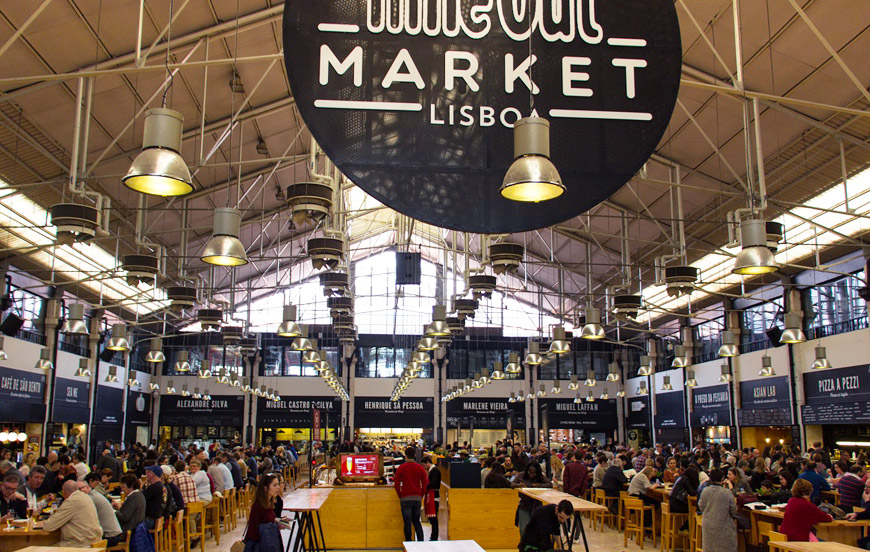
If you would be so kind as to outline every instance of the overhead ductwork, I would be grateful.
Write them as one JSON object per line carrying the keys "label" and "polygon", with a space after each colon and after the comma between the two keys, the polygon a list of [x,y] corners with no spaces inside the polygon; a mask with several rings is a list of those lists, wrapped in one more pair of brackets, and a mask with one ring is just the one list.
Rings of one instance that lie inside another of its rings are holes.
{"label": "overhead ductwork", "polygon": [[67,245],[77,242],[85,242],[95,237],[101,222],[101,213],[98,209],[86,205],[70,203],[54,204],[50,209],[51,223],[56,229],[56,244],[61,245]]}
{"label": "overhead ductwork", "polygon": [[135,286],[140,283],[153,284],[156,276],[159,271],[159,261],[156,256],[144,254],[131,254],[122,256],[121,266],[122,270],[126,271],[126,280],[129,285]]}
{"label": "overhead ductwork", "polygon": [[315,270],[320,270],[325,268],[329,270],[334,270],[340,263],[344,254],[344,243],[342,239],[327,237],[309,239],[307,245],[307,254]]}
{"label": "overhead ductwork", "polygon": [[519,267],[522,261],[525,252],[523,245],[517,243],[507,242],[490,244],[489,249],[489,257],[493,270],[497,274],[503,274],[516,271]]}
{"label": "overhead ductwork", "polygon": [[292,221],[297,228],[308,224],[320,222],[328,215],[333,202],[333,188],[328,184],[316,182],[300,182],[288,186],[285,192],[286,202],[291,213]]}

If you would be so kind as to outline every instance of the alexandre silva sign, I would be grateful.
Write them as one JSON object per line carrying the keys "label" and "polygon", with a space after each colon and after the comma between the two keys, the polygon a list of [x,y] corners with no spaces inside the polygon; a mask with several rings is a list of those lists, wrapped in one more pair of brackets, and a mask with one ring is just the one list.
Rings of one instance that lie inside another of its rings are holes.
{"label": "alexandre silva sign", "polygon": [[[367,192],[390,207],[422,221],[449,228],[485,233],[503,233],[543,227],[571,218],[606,199],[632,177],[653,152],[669,122],[679,87],[682,48],[674,0],[361,0],[350,2],[317,2],[286,0],[284,15],[284,58],[295,101],[311,133],[342,172]],[[533,113],[551,121],[551,157],[568,188],[563,198],[539,204],[516,203],[502,198],[497,191],[513,158],[513,123]]]}

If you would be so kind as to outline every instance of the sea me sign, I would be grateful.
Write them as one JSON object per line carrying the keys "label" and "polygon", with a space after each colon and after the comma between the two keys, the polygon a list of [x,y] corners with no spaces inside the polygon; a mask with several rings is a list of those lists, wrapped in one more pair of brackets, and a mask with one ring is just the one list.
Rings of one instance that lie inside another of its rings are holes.
{"label": "sea me sign", "polygon": [[[284,56],[297,107],[316,140],[344,174],[376,199],[411,217],[443,227],[485,233],[503,233],[543,227],[566,220],[603,201],[628,181],[651,155],[668,124],[678,93],[682,52],[677,18],[673,0],[370,0],[317,2],[316,9],[303,0],[286,0],[284,15]],[[497,191],[513,158],[512,128],[517,119],[535,114],[551,122],[551,157],[568,189],[561,198],[534,205],[503,199]]]}

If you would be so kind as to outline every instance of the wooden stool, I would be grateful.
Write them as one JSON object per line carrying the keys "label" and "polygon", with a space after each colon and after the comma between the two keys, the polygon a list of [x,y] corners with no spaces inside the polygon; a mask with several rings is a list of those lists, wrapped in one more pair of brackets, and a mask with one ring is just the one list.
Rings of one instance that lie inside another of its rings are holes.
{"label": "wooden stool", "polygon": [[620,491],[619,501],[618,505],[617,516],[617,529],[624,529],[625,525],[625,500],[630,498],[627,491]]}
{"label": "wooden stool", "polygon": [[225,490],[219,500],[220,504],[220,513],[223,525],[224,532],[227,533],[233,530],[236,524],[231,513],[229,491]]}
{"label": "wooden stool", "polygon": [[[107,552],[124,552],[130,549],[130,540],[132,531],[126,531],[126,539],[124,542],[120,542],[114,546],[106,548]],[[159,552],[163,552],[157,545],[155,542],[155,549]]]}
{"label": "wooden stool", "polygon": [[688,521],[688,514],[676,513],[671,513],[668,501],[662,502],[662,514],[661,550],[664,552],[673,552],[677,547],[677,543],[681,544],[680,548],[682,551],[689,540],[690,535],[688,531],[680,531],[680,527]]}
{"label": "wooden stool", "polygon": [[[156,552],[169,552],[171,545],[171,535],[164,523],[164,518],[160,518],[156,521],[154,529],[149,530],[153,538]],[[129,550],[130,538],[132,532],[128,532],[127,537],[126,550]],[[113,548],[109,550],[115,550]]]}
{"label": "wooden stool", "polygon": [[694,548],[694,552],[703,552],[703,529],[702,531],[703,516],[696,514],[694,518],[695,529],[694,532],[695,537]]}
{"label": "wooden stool", "polygon": [[[185,551],[189,552],[193,540],[199,537],[199,543],[201,552],[205,552],[205,532],[204,528],[205,520],[205,509],[203,501],[189,503],[184,514],[185,536]],[[196,529],[193,528],[193,519],[198,513],[199,521],[196,525]]]}
{"label": "wooden stool", "polygon": [[606,510],[597,510],[592,520],[593,522],[593,531],[597,522],[600,522],[600,530],[602,533],[606,522],[612,526],[616,523],[616,515],[611,510],[609,506],[612,505],[617,505],[618,497],[610,497],[606,496],[605,491],[601,489],[596,489],[594,495],[596,503],[606,507]]}
{"label": "wooden stool", "polygon": [[625,514],[624,547],[626,547],[630,536],[635,540],[637,545],[643,550],[645,541],[644,536],[644,503],[639,499],[629,497],[624,500]]}
{"label": "wooden stool", "polygon": [[104,539],[91,544],[90,549],[100,550],[104,552],[105,552],[108,544],[106,539]]}
{"label": "wooden stool", "polygon": [[770,552],[781,552],[784,550],[779,547],[778,543],[787,542],[787,537],[785,534],[774,531],[768,533],[769,540],[768,544]]}
{"label": "wooden stool", "polygon": [[220,543],[220,499],[213,499],[205,508],[205,512],[203,520],[203,533],[207,530],[210,531],[212,536],[215,540],[218,546]]}

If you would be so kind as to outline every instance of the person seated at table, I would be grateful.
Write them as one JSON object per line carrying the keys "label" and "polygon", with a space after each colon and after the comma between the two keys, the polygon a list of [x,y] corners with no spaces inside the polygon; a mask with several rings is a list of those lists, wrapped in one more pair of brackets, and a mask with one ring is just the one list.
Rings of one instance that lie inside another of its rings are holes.
{"label": "person seated at table", "polygon": [[[859,512],[846,513],[845,519],[849,521],[863,521],[870,520],[870,508],[865,508],[863,511]],[[857,543],[857,547],[866,550],[870,550],[870,536],[866,536],[858,539]]]}
{"label": "person seated at table", "polygon": [[[606,469],[601,487],[604,490],[607,497],[619,497],[619,494],[625,484],[629,482],[623,471],[623,464],[622,457],[615,457],[612,461],[610,466]],[[612,513],[616,513],[617,501],[611,501],[610,506]]]}
{"label": "person seated at table", "polygon": [[809,541],[810,532],[817,523],[830,522],[833,518],[828,514],[821,511],[816,505],[811,502],[811,496],[813,492],[813,485],[805,479],[797,479],[793,485],[791,491],[793,497],[789,500],[785,509],[783,519],[779,532],[786,535],[788,541],[797,541],[804,542]]}
{"label": "person seated at table", "polygon": [[[692,465],[687,468],[674,484],[668,497],[671,513],[689,514],[689,496],[696,496],[699,484],[699,473],[697,467]],[[682,531],[688,527],[688,521],[679,529]]]}
{"label": "person seated at table", "polygon": [[[525,471],[517,482],[521,487],[532,488],[552,488],[552,484],[549,479],[544,476],[541,466],[536,460],[531,460],[526,467]],[[540,505],[539,501],[524,494],[520,494],[518,507],[515,518],[515,523],[519,529],[522,535],[533,511]]]}
{"label": "person seated at table", "polygon": [[864,492],[865,482],[862,478],[862,468],[857,465],[852,465],[846,473],[836,481],[836,485],[839,492],[839,501],[838,506],[847,513],[851,512],[856,507],[861,506],[862,493]]}
{"label": "person seated at table", "polygon": [[103,539],[103,532],[94,503],[87,495],[79,490],[79,481],[66,481],[62,488],[64,500],[60,507],[45,521],[44,530],[49,531],[55,531],[60,530],[60,540],[57,546],[64,547],[88,548],[93,544]]}
{"label": "person seated at table", "polygon": [[6,519],[21,519],[26,518],[28,505],[25,496],[19,493],[19,485],[20,481],[17,473],[8,473],[2,477],[2,484],[0,484],[0,514],[5,522]]}
{"label": "person seated at table", "polygon": [[139,479],[132,473],[126,473],[121,478],[121,483],[120,487],[122,492],[126,497],[122,504],[118,502],[113,502],[113,506],[117,509],[116,515],[124,533],[135,530],[136,527],[145,520],[146,508],[146,500],[143,494],[139,489],[140,485]]}
{"label": "person seated at table", "polygon": [[147,486],[142,490],[145,500],[145,523],[149,530],[154,528],[157,520],[164,516],[164,512],[165,506],[172,497],[168,493],[164,493],[165,488],[163,484],[163,478],[164,472],[160,466],[154,465],[146,467],[145,472]]}
{"label": "person seated at table", "polygon": [[[46,468],[37,464],[31,469],[27,479],[27,485],[23,487],[25,497],[29,506],[37,511],[41,511],[56,499],[54,494],[50,494],[40,495],[40,490],[43,486],[46,476],[48,472]],[[39,500],[39,496],[43,496],[43,500]]]}
{"label": "person seated at table", "polygon": [[675,483],[681,472],[678,467],[677,459],[676,457],[672,457],[667,460],[666,468],[662,475],[663,482],[667,484],[671,484]]}
{"label": "person seated at table", "polygon": [[111,547],[117,545],[120,541],[123,534],[120,524],[114,511],[112,505],[107,498],[96,491],[86,482],[79,482],[79,491],[87,494],[92,501],[96,509],[100,525],[103,531],[103,539],[107,540],[107,546]]}
{"label": "person seated at table", "polygon": [[764,457],[760,457],[755,460],[755,466],[751,473],[750,480],[750,486],[753,491],[758,491],[761,487],[761,483],[769,478],[767,471],[767,466]]}
{"label": "person seated at table", "polygon": [[728,468],[726,479],[723,482],[723,487],[731,491],[735,497],[740,494],[752,494],[752,490],[750,484],[745,481],[740,475],[736,468]]}
{"label": "person seated at table", "polygon": [[647,505],[651,505],[656,508],[660,505],[658,501],[647,495],[647,490],[654,489],[661,487],[658,483],[651,483],[651,479],[655,473],[655,467],[648,466],[633,476],[631,480],[627,491],[629,495],[641,499]]}
{"label": "person seated at table", "polygon": [[84,481],[96,494],[100,494],[105,498],[109,497],[108,488],[103,483],[103,476],[101,473],[94,471],[86,475]]}
{"label": "person seated at table", "polygon": [[551,504],[537,508],[532,514],[522,535],[519,547],[520,552],[545,552],[554,550],[553,535],[558,535],[562,525],[570,519],[574,511],[572,503],[567,500],[562,500],[557,505]]}
{"label": "person seated at table", "polygon": [[514,486],[505,476],[505,472],[503,464],[495,461],[484,483],[484,488],[511,488]]}
{"label": "person seated at table", "polygon": [[809,499],[813,504],[818,505],[821,499],[821,492],[831,490],[831,487],[825,478],[816,471],[817,463],[810,461],[806,465],[805,469],[800,475],[798,479],[806,480],[811,484],[813,489]]}

